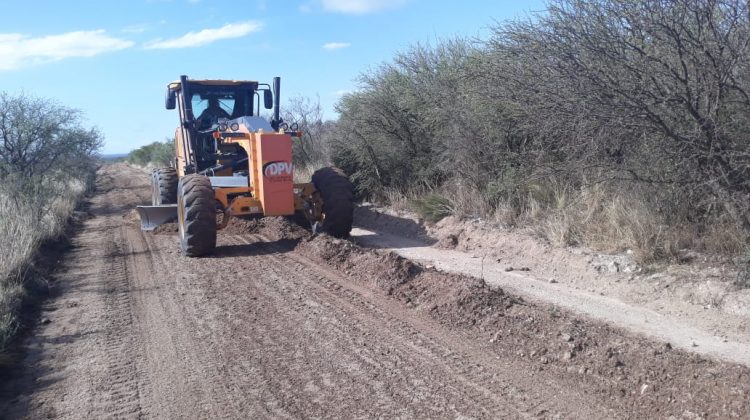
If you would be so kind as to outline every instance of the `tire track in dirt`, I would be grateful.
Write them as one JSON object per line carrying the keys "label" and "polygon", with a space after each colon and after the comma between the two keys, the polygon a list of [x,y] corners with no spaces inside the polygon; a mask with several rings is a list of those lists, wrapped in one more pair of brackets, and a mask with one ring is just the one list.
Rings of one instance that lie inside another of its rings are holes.
{"label": "tire track in dirt", "polygon": [[[241,418],[241,396],[233,395],[232,390],[223,378],[222,367],[215,357],[215,352],[208,344],[206,329],[206,314],[202,299],[188,301],[182,297],[196,289],[190,276],[174,275],[175,271],[166,272],[163,268],[173,266],[174,254],[165,252],[149,235],[145,235],[138,229],[128,225],[126,229],[135,276],[133,276],[142,336],[147,337],[144,354],[147,359],[141,375],[149,383],[148,404],[154,417],[173,417],[190,416],[204,418],[228,417]],[[196,310],[202,308],[203,312]]]}
{"label": "tire track in dirt", "polygon": [[126,259],[128,254],[123,251],[119,229],[107,229],[107,237],[104,241],[106,263],[101,277],[108,279],[104,291],[105,310],[103,314],[105,326],[101,347],[105,350],[104,358],[107,365],[107,375],[109,379],[104,385],[107,396],[103,402],[95,405],[94,417],[101,417],[112,415],[119,417],[139,417],[141,412],[137,362],[134,356],[138,354],[136,350],[139,345],[139,337],[134,334],[132,304],[130,293],[131,285]]}
{"label": "tire track in dirt", "polygon": [[[424,366],[430,366],[433,373],[440,372],[426,381],[441,382],[438,377],[445,376],[450,388],[450,393],[462,390],[465,396],[479,411],[473,415],[505,417],[528,417],[530,411],[539,407],[542,401],[520,405],[516,403],[513,410],[504,410],[503,405],[509,404],[507,386],[497,386],[499,392],[495,393],[476,384],[493,382],[472,369],[475,365],[467,363],[467,355],[454,353],[425,332],[426,328],[418,329],[398,318],[388,314],[348,285],[342,286],[341,278],[332,277],[331,273],[318,269],[309,262],[300,263],[300,259],[291,257],[297,264],[296,269],[316,272],[312,286],[316,288],[319,294],[324,294],[334,302],[331,307],[346,313],[359,323],[365,323],[370,319],[379,319],[385,326],[378,330],[386,330],[390,332],[388,337],[377,337],[378,341],[397,341],[399,345],[393,348],[390,357],[399,360],[393,365],[403,367],[416,362]],[[369,362],[371,370],[380,370],[388,367],[376,360],[377,354],[362,354],[354,350],[360,357],[360,362]],[[434,395],[435,390],[425,388],[420,391],[425,395]],[[409,381],[406,387],[412,390],[418,389],[414,381]],[[413,394],[409,403],[415,403]],[[340,316],[344,314],[334,314]],[[414,415],[418,413],[408,413]]]}
{"label": "tire track in dirt", "polygon": [[[372,324],[372,313],[363,313],[362,306],[380,316],[381,324],[372,329],[379,332],[377,342],[393,343],[392,348],[370,348],[364,346],[348,349],[346,360],[340,363],[345,366],[358,366],[358,370],[368,372],[389,369],[381,360],[383,355],[376,352],[388,353],[385,362],[391,362],[403,370],[416,363],[444,372],[444,362],[436,357],[426,338],[414,330],[404,332],[398,331],[403,325],[392,325],[394,320],[379,311],[372,311],[375,306],[363,300],[340,285],[330,282],[319,273],[303,278],[298,274],[317,270],[301,263],[278,249],[279,253],[266,255],[262,269],[265,274],[263,294],[279,302],[289,301],[290,294],[298,303],[300,311],[311,308],[325,308],[326,319],[322,328],[307,325],[311,335],[303,340],[312,339],[323,330],[340,346],[351,346],[342,336],[361,336],[366,334],[359,325]],[[523,413],[511,411],[497,411],[503,406],[496,400],[484,400],[473,394],[471,401],[480,416],[493,415],[518,417]],[[422,393],[412,382],[403,388],[410,391],[412,400],[417,394],[431,395],[433,405],[437,389]],[[443,382],[453,383],[450,387],[458,394],[466,394],[467,381],[459,382],[451,379]],[[396,401],[396,397],[405,397],[380,393],[377,400],[382,404],[387,401],[401,405],[408,401]],[[284,313],[285,323],[306,323],[305,317],[297,314]],[[406,343],[401,340],[400,333],[415,336]],[[419,412],[404,412],[404,415],[418,416]],[[420,414],[436,415],[447,412],[441,411]],[[296,410],[295,417],[303,416],[305,412]],[[426,378],[426,380],[439,383],[438,378]],[[269,340],[266,344],[272,346],[277,344]],[[406,378],[410,377],[409,372],[403,372]],[[419,345],[413,344],[414,340],[420,341]],[[261,246],[270,245],[261,241]],[[321,345],[316,341],[311,345]],[[252,244],[242,239],[245,244]],[[348,319],[345,324],[341,319]],[[264,337],[275,337],[271,334]],[[309,359],[312,363],[320,363]],[[265,375],[271,377],[280,375]]]}
{"label": "tire track in dirt", "polygon": [[[294,278],[296,293],[286,289],[279,292],[281,300],[293,293],[301,294],[307,291],[325,301],[326,316],[347,318],[356,324],[367,325],[378,319],[378,324],[369,335],[376,342],[397,343],[390,357],[397,357],[402,370],[416,363],[426,366],[435,376],[425,380],[449,385],[471,403],[466,403],[478,411],[473,414],[483,417],[530,417],[545,413],[562,413],[570,406],[556,407],[549,398],[550,393],[565,394],[564,388],[558,385],[544,386],[539,382],[549,383],[549,379],[542,381],[538,378],[519,385],[518,381],[514,384],[504,378],[512,378],[527,367],[499,365],[497,354],[477,348],[468,337],[447,331],[435,322],[415,315],[414,311],[406,310],[398,303],[352,282],[348,276],[323,267],[318,263],[294,252],[289,252],[257,234],[238,238],[245,244],[262,246],[277,250],[270,256],[279,263],[265,268],[278,274],[280,278],[289,278],[289,265],[296,273],[310,273],[310,276]],[[608,408],[598,406],[594,399],[576,407],[578,414],[588,413],[590,417],[602,415]],[[367,355],[375,371],[387,367],[375,362],[379,355]],[[423,389],[423,395],[430,395],[433,400],[440,392],[433,389]],[[580,400],[585,396],[574,392],[568,397]],[[414,398],[416,387],[409,383],[407,388]],[[425,375],[423,368],[415,369],[415,376]],[[303,294],[297,300],[310,300],[310,294]],[[361,349],[353,348],[354,353],[361,354]],[[437,415],[445,410],[427,415]],[[277,267],[287,267],[283,271]],[[415,415],[426,413],[409,413]]]}

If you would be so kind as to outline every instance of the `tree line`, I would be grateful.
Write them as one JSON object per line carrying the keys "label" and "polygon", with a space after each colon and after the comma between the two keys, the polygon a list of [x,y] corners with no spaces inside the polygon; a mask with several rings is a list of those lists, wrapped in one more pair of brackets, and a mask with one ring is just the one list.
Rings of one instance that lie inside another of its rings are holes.
{"label": "tree line", "polygon": [[4,350],[20,326],[19,316],[22,306],[39,297],[46,286],[44,278],[31,268],[41,245],[47,241],[56,240],[63,236],[70,217],[82,196],[93,183],[94,174],[99,161],[97,153],[103,138],[97,129],[88,127],[79,111],[48,99],[22,94],[0,93],[0,351]]}
{"label": "tree line", "polygon": [[700,232],[710,226],[730,224],[746,231],[750,226],[750,50],[750,13],[746,0],[550,0],[545,11],[513,22],[495,24],[488,39],[451,39],[435,45],[417,45],[359,77],[359,89],[344,96],[337,105],[339,120],[324,133],[329,158],[353,177],[362,198],[386,200],[395,191],[405,195],[435,191],[450,202],[459,190],[477,192],[484,213],[500,208],[521,215],[532,207],[569,205],[593,189],[637,200],[667,228],[689,224]]}

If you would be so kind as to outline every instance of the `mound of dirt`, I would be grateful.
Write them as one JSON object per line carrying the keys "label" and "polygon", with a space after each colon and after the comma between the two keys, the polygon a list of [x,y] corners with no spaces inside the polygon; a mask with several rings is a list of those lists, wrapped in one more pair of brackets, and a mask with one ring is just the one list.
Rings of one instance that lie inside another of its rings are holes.
{"label": "mound of dirt", "polygon": [[592,320],[586,319],[551,305],[527,302],[490,287],[481,279],[446,273],[423,267],[392,253],[362,248],[349,242],[320,236],[310,241],[300,241],[294,251],[346,273],[354,281],[376,288],[449,328],[467,333],[477,340],[488,342],[488,348],[501,358],[512,358],[528,364],[530,371],[552,370],[571,379],[571,384],[584,384],[636,416],[658,417],[681,416],[696,412],[699,418],[706,413],[713,413],[718,417],[743,417],[750,408],[750,369],[743,366],[709,360]]}
{"label": "mound of dirt", "polygon": [[440,272],[433,270],[428,270],[403,287],[399,288],[396,294],[400,299],[419,308],[428,308],[432,317],[449,326],[471,327],[479,325],[490,325],[496,322],[497,318],[505,316],[506,312],[515,305],[523,301],[519,298],[515,298],[508,295],[501,289],[492,289],[479,279]]}
{"label": "mound of dirt", "polygon": [[[420,241],[437,249],[460,252],[483,261],[487,258],[505,272],[517,271],[519,267],[529,268],[530,272],[526,277],[540,281],[559,284],[572,293],[592,293],[619,300],[627,304],[648,309],[684,325],[688,324],[729,342],[750,342],[750,333],[746,327],[750,314],[750,291],[737,286],[737,271],[733,262],[712,259],[700,254],[687,252],[680,262],[653,264],[640,267],[634,260],[635,251],[629,250],[613,254],[582,247],[564,247],[551,244],[531,228],[509,228],[485,219],[448,217],[435,224],[422,223],[412,214],[379,208],[369,207],[357,213],[361,218],[357,224],[376,233],[390,234],[398,238],[414,239],[414,232],[422,231],[433,238],[432,242]],[[379,242],[376,246],[383,248],[412,247],[403,241],[368,238],[365,232],[363,243]],[[457,263],[452,266],[459,272],[470,266]],[[427,261],[437,253],[421,252]],[[394,226],[404,228],[404,234],[392,231]],[[381,220],[386,222],[383,229],[376,223]],[[421,223],[421,227],[408,227],[416,223]],[[410,250],[404,250],[407,254],[416,255]],[[520,288],[529,287],[523,283]]]}
{"label": "mound of dirt", "polygon": [[490,325],[516,304],[523,303],[522,299],[509,296],[502,289],[489,287],[483,280],[467,276],[442,272],[431,268],[426,268],[394,253],[362,248],[350,242],[331,238],[326,236],[319,236],[310,241],[300,242],[295,250],[309,257],[321,260],[340,271],[350,274],[359,281],[375,286],[387,294],[418,310],[429,313],[431,317],[450,327],[471,327],[479,325]]}
{"label": "mound of dirt", "polygon": [[150,232],[155,235],[174,235],[178,233],[179,229],[178,225],[175,221],[170,223],[165,223],[156,227],[156,228]]}
{"label": "mound of dirt", "polygon": [[359,281],[376,287],[413,308],[427,313],[440,322],[451,327],[471,327],[479,325],[490,325],[515,305],[524,303],[522,299],[507,295],[502,289],[489,287],[483,280],[467,276],[442,272],[431,268],[426,268],[394,253],[362,248],[350,242],[319,235],[311,241],[301,242],[295,250],[309,257],[321,260],[340,271],[350,274]]}
{"label": "mound of dirt", "polygon": [[123,215],[123,219],[127,224],[132,225],[136,225],[140,226],[140,218],[136,209],[134,208],[129,211]]}
{"label": "mound of dirt", "polygon": [[396,288],[409,281],[422,272],[422,268],[412,262],[393,253],[380,253],[376,251],[362,248],[348,241],[332,238],[321,234],[310,241],[302,241],[295,249],[307,256],[323,260],[326,264],[346,273],[356,273],[358,278],[365,279],[368,284],[374,285],[389,294],[393,294]]}
{"label": "mound of dirt", "polygon": [[269,217],[249,219],[233,217],[225,228],[219,231],[220,234],[240,235],[247,234],[259,234],[271,240],[290,239],[296,240],[311,236],[310,232],[303,228],[297,225],[292,221],[283,217]]}

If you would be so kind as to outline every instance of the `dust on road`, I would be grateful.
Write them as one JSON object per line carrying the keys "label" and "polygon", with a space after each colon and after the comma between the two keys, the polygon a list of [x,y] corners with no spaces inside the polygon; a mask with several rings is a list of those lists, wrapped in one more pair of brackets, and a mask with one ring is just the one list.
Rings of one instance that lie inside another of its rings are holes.
{"label": "dust on road", "polygon": [[176,238],[166,228],[159,234],[143,233],[128,215],[132,208],[150,198],[147,173],[120,164],[103,167],[88,211],[93,215],[82,227],[56,276],[59,289],[50,305],[49,324],[39,326],[27,340],[23,372],[6,383],[1,410],[7,417],[52,418],[237,418],[382,417],[569,418],[745,416],[749,407],[748,368],[700,358],[576,317],[553,307],[529,303],[486,286],[481,280],[426,269],[401,258],[322,237],[311,240],[281,219],[236,223],[219,235],[217,252],[211,258],[189,259],[179,255]]}

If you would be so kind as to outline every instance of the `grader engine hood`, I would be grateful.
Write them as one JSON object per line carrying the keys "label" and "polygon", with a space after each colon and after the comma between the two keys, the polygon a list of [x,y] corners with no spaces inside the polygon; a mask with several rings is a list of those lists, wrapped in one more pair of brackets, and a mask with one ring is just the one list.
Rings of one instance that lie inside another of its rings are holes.
{"label": "grader engine hood", "polygon": [[249,133],[259,132],[261,130],[266,133],[275,132],[269,122],[264,119],[260,117],[254,116],[244,116],[239,118],[234,119],[227,122],[228,127],[231,127],[235,124],[240,127],[244,127],[243,131],[247,131]]}
{"label": "grader engine hood", "polygon": [[254,134],[251,146],[253,157],[250,161],[250,173],[253,178],[252,185],[261,203],[264,216],[274,216],[289,215],[294,213],[293,178],[292,153],[292,143],[289,135],[276,133],[270,134]]}

